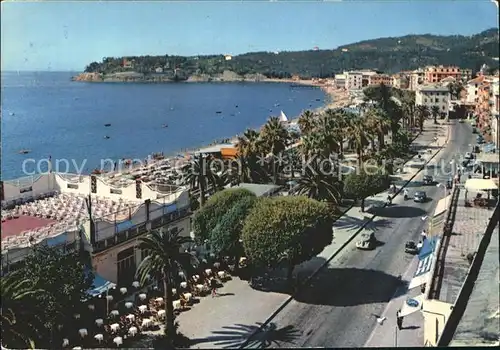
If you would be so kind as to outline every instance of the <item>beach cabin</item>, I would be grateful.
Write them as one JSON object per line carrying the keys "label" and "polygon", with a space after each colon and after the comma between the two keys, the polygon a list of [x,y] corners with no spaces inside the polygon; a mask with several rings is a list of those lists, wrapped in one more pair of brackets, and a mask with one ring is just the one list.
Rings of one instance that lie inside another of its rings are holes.
{"label": "beach cabin", "polygon": [[207,147],[200,149],[194,153],[196,157],[200,154],[206,155],[210,155],[217,158],[226,159],[232,159],[236,157],[237,153],[236,144],[230,143],[225,143],[221,144],[218,144]]}

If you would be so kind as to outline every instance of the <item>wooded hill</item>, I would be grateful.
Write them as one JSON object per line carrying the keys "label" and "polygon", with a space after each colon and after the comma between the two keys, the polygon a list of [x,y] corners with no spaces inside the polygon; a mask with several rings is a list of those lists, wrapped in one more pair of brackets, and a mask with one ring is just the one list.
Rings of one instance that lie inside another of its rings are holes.
{"label": "wooded hill", "polygon": [[122,72],[136,72],[145,75],[162,75],[174,80],[184,80],[191,76],[202,75],[214,76],[226,71],[232,71],[242,76],[250,74],[262,74],[269,78],[289,78],[296,74],[302,78],[321,77],[329,77],[344,70],[363,69],[373,69],[390,73],[414,69],[428,65],[453,65],[478,71],[482,64],[498,69],[499,45],[498,29],[493,28],[472,36],[455,35],[451,36],[442,36],[429,34],[373,39],[342,46],[332,50],[315,50],[273,53],[269,52],[255,52],[232,56],[232,60],[226,60],[224,55],[195,56],[189,57],[165,55],[161,56],[132,56],[124,58],[132,63],[132,67],[123,67],[124,57],[105,57],[101,63],[93,62],[85,68],[85,72],[108,74]]}

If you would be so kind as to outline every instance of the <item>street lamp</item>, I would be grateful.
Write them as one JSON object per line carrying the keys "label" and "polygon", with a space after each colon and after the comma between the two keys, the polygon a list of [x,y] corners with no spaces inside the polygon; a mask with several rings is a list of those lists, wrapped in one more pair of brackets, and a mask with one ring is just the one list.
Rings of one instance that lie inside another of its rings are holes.
{"label": "street lamp", "polygon": [[[109,295],[109,289],[107,289],[106,292],[106,317],[108,317],[109,313],[109,302],[113,300],[113,296]],[[113,290],[117,288],[115,287],[110,288]],[[102,294],[98,296],[100,297],[98,298],[102,298]]]}
{"label": "street lamp", "polygon": [[444,191],[443,194],[444,192],[445,205],[446,210],[447,208],[447,194],[446,189],[447,191],[446,185],[441,184],[443,183],[439,183],[435,186],[437,187],[439,187],[437,188],[442,187]]}

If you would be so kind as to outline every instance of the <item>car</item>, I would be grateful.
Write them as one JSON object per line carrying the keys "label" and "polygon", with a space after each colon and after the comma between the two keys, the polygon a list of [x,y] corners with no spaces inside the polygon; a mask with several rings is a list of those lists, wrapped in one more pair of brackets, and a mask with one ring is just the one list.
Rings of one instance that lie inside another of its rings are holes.
{"label": "car", "polygon": [[464,121],[465,120],[461,119],[460,118],[459,123],[464,123]]}
{"label": "car", "polygon": [[361,234],[360,238],[356,243],[356,248],[357,248],[361,250],[370,250],[375,248],[376,240],[375,236],[373,232],[369,233],[365,233]]}
{"label": "car", "polygon": [[484,143],[484,139],[481,137],[482,138],[477,137],[476,140],[477,143],[479,144],[483,144]]}
{"label": "car", "polygon": [[418,254],[420,249],[414,241],[407,241],[405,245],[405,253],[414,254]]}
{"label": "car", "polygon": [[427,200],[427,196],[425,191],[416,191],[413,197],[414,198],[414,202],[418,202],[422,203],[426,201]]}
{"label": "car", "polygon": [[462,160],[462,165],[463,167],[467,167],[469,165],[470,161],[471,160],[466,158]]}
{"label": "car", "polygon": [[446,184],[446,188],[448,189],[452,189],[453,185],[453,184],[452,180],[447,180]]}
{"label": "car", "polygon": [[472,153],[470,152],[466,152],[464,158],[467,159],[473,159],[474,157]]}
{"label": "car", "polygon": [[425,175],[423,178],[423,184],[426,185],[432,185],[434,182],[433,177],[430,175]]}
{"label": "car", "polygon": [[477,129],[474,127],[473,126],[472,133],[475,134],[477,133]]}

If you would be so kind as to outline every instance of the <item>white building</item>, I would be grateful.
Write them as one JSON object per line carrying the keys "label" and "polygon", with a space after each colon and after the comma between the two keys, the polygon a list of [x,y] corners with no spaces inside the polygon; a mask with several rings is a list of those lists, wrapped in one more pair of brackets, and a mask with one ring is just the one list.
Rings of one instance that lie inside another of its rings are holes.
{"label": "white building", "polygon": [[363,86],[363,73],[361,72],[347,72],[346,75],[345,86],[346,90],[351,91],[362,90]]}
{"label": "white building", "polygon": [[418,87],[424,83],[425,77],[425,72],[423,69],[419,68],[419,69],[412,71],[409,77],[409,89],[413,91],[416,91]]}
{"label": "white building", "polygon": [[340,89],[341,88],[346,88],[346,75],[344,74],[336,74],[335,77],[335,86]]}
{"label": "white building", "polygon": [[468,103],[477,103],[478,101],[478,92],[479,88],[484,80],[484,76],[481,75],[467,82],[466,86],[466,90],[467,94],[466,101]]}
{"label": "white building", "polygon": [[499,121],[500,116],[499,109],[500,111],[500,106],[499,83],[499,79],[500,78],[496,77],[492,84],[492,88],[490,96],[490,101],[492,120],[491,124],[492,132],[492,141],[495,143],[497,150],[500,146],[500,136],[499,129],[500,119]]}
{"label": "white building", "polygon": [[437,106],[442,116],[448,117],[449,113],[450,103],[450,93],[448,87],[438,84],[426,84],[428,85],[423,85],[417,88],[416,93],[415,105],[423,105],[428,107],[430,111],[433,106]]}

